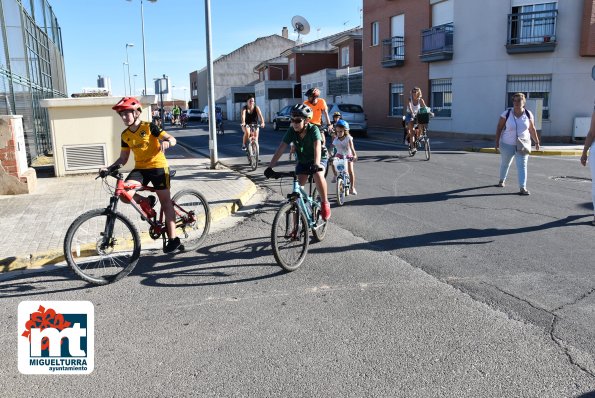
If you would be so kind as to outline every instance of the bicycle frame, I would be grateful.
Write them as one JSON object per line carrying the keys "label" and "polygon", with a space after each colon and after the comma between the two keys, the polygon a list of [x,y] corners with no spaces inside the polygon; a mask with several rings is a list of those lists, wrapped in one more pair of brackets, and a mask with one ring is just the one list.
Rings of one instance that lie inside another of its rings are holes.
{"label": "bicycle frame", "polygon": [[[115,177],[117,180],[117,184],[114,193],[110,199],[110,204],[107,209],[112,213],[116,212],[118,202],[121,198],[125,198],[139,214],[142,220],[146,221],[150,225],[153,236],[157,237],[166,232],[166,226],[164,222],[164,212],[160,211],[158,219],[156,215],[152,217],[144,211],[138,202],[134,200],[134,196],[129,191],[133,190],[137,192],[147,191],[152,192],[158,191],[153,187],[137,184],[130,184],[123,180],[122,174],[118,173]],[[188,215],[189,213],[173,202],[174,211],[178,217],[179,216]],[[107,236],[111,236],[111,230],[107,229],[106,232]],[[191,215],[190,221],[194,222],[194,215]],[[112,228],[114,227],[109,225],[105,228]]]}
{"label": "bicycle frame", "polygon": [[349,176],[348,169],[349,159],[345,155],[341,158],[337,157],[333,160],[333,164],[337,170],[338,174],[338,176],[345,178],[345,176]]}
{"label": "bicycle frame", "polygon": [[[292,193],[288,194],[288,200],[297,202],[298,206],[301,210],[305,214],[310,228],[316,227],[316,220],[313,219],[312,211],[309,209],[316,205],[316,203],[311,195],[312,189],[313,177],[310,175],[308,180],[309,184],[309,193],[307,193],[303,187],[299,183],[297,178],[297,174],[293,173],[294,174],[293,187]],[[307,204],[311,206],[309,208]]]}

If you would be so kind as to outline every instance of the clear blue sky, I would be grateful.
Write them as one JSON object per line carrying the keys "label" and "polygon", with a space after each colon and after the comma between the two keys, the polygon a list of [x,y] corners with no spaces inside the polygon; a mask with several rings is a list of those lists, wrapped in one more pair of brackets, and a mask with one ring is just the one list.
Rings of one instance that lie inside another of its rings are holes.
{"label": "clear blue sky", "polygon": [[[128,48],[132,86],[139,95],[144,87],[143,76],[140,0],[49,0],[61,27],[64,51],[68,93],[80,92],[85,87],[96,87],[97,75],[111,77],[113,96],[124,95],[124,80],[128,78],[123,63],[126,59],[126,43],[133,43],[134,47]],[[317,2],[270,0],[241,1],[237,0],[211,0],[212,50],[213,59],[230,52],[260,37],[281,33],[282,27],[287,26],[289,30],[289,38],[295,40],[297,36],[291,27],[291,18],[295,15],[301,15],[307,19],[311,27],[310,33],[302,38],[306,42],[320,38],[361,25],[362,0],[329,0]],[[147,67],[147,88],[149,93],[153,92],[153,79],[166,73],[170,78],[176,100],[184,98],[184,88],[189,88],[189,73],[206,67],[205,11],[204,0],[159,0],[155,3],[143,0],[144,12]],[[186,98],[190,96],[189,90],[185,90]]]}

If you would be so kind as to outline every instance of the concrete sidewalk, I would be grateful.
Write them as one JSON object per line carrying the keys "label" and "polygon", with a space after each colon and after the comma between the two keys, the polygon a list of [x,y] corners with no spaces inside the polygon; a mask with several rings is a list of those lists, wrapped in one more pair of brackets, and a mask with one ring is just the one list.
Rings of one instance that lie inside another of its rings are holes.
{"label": "concrete sidewalk", "polygon": [[[491,153],[496,154],[497,152],[494,147],[494,140],[480,139],[472,137],[465,137],[461,135],[454,137],[450,134],[444,134],[437,132],[430,131],[428,134],[431,142],[433,141],[432,149],[439,150],[457,150],[471,152]],[[533,150],[531,155],[540,156],[581,156],[583,147],[583,144],[556,143],[547,143],[543,145],[539,151]],[[389,131],[371,128],[368,131],[368,137],[371,139],[402,144],[403,136],[402,130],[397,130]]]}
{"label": "concrete sidewalk", "polygon": [[[63,242],[67,229],[74,219],[87,210],[106,207],[109,203],[109,195],[101,179],[95,180],[96,174],[88,174],[63,177],[38,178],[38,186],[34,193],[26,195],[0,195],[0,272],[29,268],[37,268],[63,261]],[[209,203],[212,217],[211,230],[220,221],[235,212],[255,194],[256,187],[251,180],[225,167],[211,171],[209,159],[194,155],[180,145],[169,149],[166,154],[170,167],[178,172],[171,182],[172,197],[177,191],[184,189],[196,189],[205,195]],[[129,205],[121,205],[117,209],[132,219],[140,231],[146,231],[148,226]],[[107,179],[113,185],[114,179]]]}

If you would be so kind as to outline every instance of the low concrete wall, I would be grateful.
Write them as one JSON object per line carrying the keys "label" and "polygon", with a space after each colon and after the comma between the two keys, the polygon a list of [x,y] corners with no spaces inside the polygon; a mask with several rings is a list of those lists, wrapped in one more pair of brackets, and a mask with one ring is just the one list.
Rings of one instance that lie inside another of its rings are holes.
{"label": "low concrete wall", "polygon": [[[108,165],[114,162],[120,154],[120,134],[125,128],[119,116],[112,108],[122,97],[86,97],[84,98],[73,98],[45,99],[40,101],[41,106],[48,109],[54,153],[54,167],[56,176],[64,176],[68,174],[78,174],[94,172],[101,166]],[[90,148],[101,148],[105,147],[105,164],[101,165],[90,162],[87,168],[83,163],[75,168],[67,169],[65,154],[67,149],[71,150],[76,147],[84,157],[85,151],[90,152]],[[150,105],[155,103],[155,96],[138,97],[143,107],[142,120],[150,121]],[[134,164],[133,154],[124,170],[130,170]]]}

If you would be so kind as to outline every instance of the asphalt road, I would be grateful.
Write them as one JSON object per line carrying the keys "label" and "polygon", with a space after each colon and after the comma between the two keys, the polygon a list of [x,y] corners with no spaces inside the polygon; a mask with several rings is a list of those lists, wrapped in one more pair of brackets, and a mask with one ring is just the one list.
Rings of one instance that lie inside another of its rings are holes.
{"label": "asphalt road", "polygon": [[[359,195],[350,197],[343,208],[335,207],[326,241],[312,245],[304,265],[296,272],[286,274],[275,264],[270,247],[270,224],[277,208],[290,187],[289,181],[264,181],[261,168],[250,175],[263,187],[251,210],[255,212],[234,217],[239,222],[212,234],[200,251],[168,257],[156,252],[145,252],[133,274],[114,285],[94,288],[74,279],[68,269],[22,275],[15,279],[0,281],[1,346],[0,387],[11,396],[30,396],[41,391],[49,396],[82,395],[105,396],[378,396],[427,397],[574,397],[595,392],[594,350],[591,336],[594,319],[592,262],[588,252],[594,229],[588,224],[590,185],[581,179],[589,176],[575,158],[530,158],[529,197],[516,196],[514,167],[507,188],[496,188],[498,156],[437,149],[429,162],[408,157],[401,146],[378,142],[374,138],[355,141],[361,158],[357,165]],[[96,307],[96,370],[89,376],[22,376],[16,369],[16,307],[21,300],[91,300]],[[248,168],[240,150],[240,135],[229,131],[218,140],[221,160],[243,172]],[[204,133],[189,130],[178,135],[180,142],[203,151],[208,147]],[[278,143],[281,134],[265,131],[260,140],[265,163]]]}

